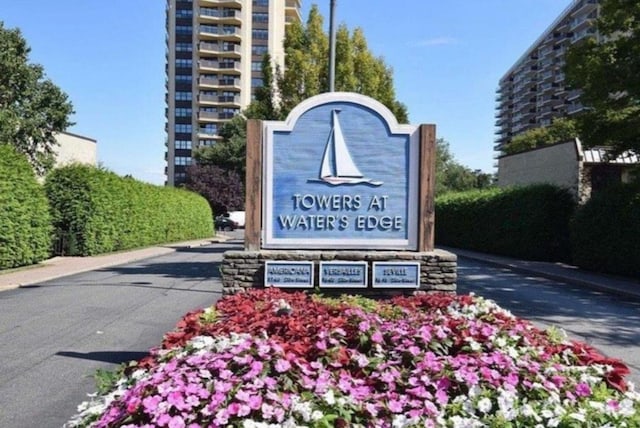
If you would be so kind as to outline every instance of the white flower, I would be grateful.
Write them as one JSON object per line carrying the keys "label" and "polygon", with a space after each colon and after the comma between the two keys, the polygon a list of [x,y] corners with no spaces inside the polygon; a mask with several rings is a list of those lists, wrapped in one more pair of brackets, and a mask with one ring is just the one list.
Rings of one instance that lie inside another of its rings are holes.
{"label": "white flower", "polygon": [[627,398],[625,398],[620,402],[619,409],[619,414],[627,417],[631,416],[635,413],[634,404],[632,400]]}
{"label": "white flower", "polygon": [[579,412],[570,413],[569,416],[570,417],[577,420],[581,422],[586,422],[586,418],[584,414],[582,413],[583,411],[581,408]]}
{"label": "white flower", "polygon": [[327,404],[331,406],[335,404],[336,400],[334,395],[333,390],[329,389],[324,393],[323,398]]}
{"label": "white flower", "polygon": [[490,412],[492,408],[492,404],[490,399],[485,397],[486,398],[483,398],[478,402],[477,407],[480,412],[485,413],[485,414]]}

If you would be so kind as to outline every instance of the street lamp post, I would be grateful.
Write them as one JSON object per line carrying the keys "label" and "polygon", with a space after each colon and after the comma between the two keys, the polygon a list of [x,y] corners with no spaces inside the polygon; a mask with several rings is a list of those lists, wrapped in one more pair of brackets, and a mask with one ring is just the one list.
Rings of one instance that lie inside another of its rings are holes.
{"label": "street lamp post", "polygon": [[329,92],[335,92],[335,70],[336,40],[335,19],[335,12],[336,0],[330,0],[330,30],[329,28],[330,36],[330,47],[329,70]]}

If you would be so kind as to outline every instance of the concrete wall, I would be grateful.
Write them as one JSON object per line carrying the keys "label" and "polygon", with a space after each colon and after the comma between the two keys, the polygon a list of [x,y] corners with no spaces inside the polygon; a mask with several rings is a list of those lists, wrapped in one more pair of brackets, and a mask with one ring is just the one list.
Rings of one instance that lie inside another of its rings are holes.
{"label": "concrete wall", "polygon": [[96,140],[73,134],[62,132],[64,133],[57,133],[55,137],[59,146],[53,148],[56,153],[56,167],[63,166],[75,162],[84,164],[97,165],[97,147]]}
{"label": "concrete wall", "polygon": [[518,185],[526,185],[542,183],[552,184],[569,189],[577,196],[579,191],[580,161],[575,141],[571,141],[540,148],[512,155],[502,156],[498,161],[498,186],[503,187]]}

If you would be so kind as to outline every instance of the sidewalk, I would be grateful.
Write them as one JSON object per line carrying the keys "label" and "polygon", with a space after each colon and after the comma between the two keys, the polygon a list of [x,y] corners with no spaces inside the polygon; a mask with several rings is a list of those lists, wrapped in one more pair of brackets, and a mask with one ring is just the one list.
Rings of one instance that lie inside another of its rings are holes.
{"label": "sidewalk", "polygon": [[230,239],[226,236],[219,234],[212,238],[174,243],[152,247],[88,257],[55,257],[42,262],[36,265],[13,269],[6,272],[0,272],[0,292],[7,290],[39,283],[79,273],[132,262],[139,260],[171,253],[181,248],[191,248],[206,245],[215,242],[223,242]]}
{"label": "sidewalk", "polygon": [[609,275],[586,271],[570,265],[559,263],[532,261],[524,261],[502,256],[486,254],[468,250],[439,246],[438,248],[457,254],[459,258],[465,258],[484,262],[499,267],[507,268],[517,272],[583,287],[640,301],[640,280],[631,278]]}

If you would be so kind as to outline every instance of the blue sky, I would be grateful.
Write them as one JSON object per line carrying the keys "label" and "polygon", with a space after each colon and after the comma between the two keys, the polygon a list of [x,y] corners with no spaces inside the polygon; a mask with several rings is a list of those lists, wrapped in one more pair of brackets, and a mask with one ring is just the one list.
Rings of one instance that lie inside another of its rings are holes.
{"label": "blue sky", "polygon": [[[371,51],[393,68],[397,99],[407,105],[412,124],[436,123],[438,136],[447,140],[456,159],[470,168],[493,172],[493,155],[495,92],[500,78],[565,8],[571,0],[405,0],[394,2],[378,0],[337,0],[336,21],[352,30],[357,26],[363,29]],[[48,77],[68,94],[76,110],[71,120],[76,123],[68,131],[98,140],[98,159],[101,164],[121,175],[130,174],[140,180],[156,184],[164,183],[165,122],[164,113],[165,20],[163,0],[112,0],[108,1],[74,0],[0,0],[0,20],[9,28],[19,27],[32,49],[30,61],[43,65]],[[329,18],[329,0],[312,2],[303,0],[303,20],[307,18],[311,4],[318,4],[328,30]]]}

